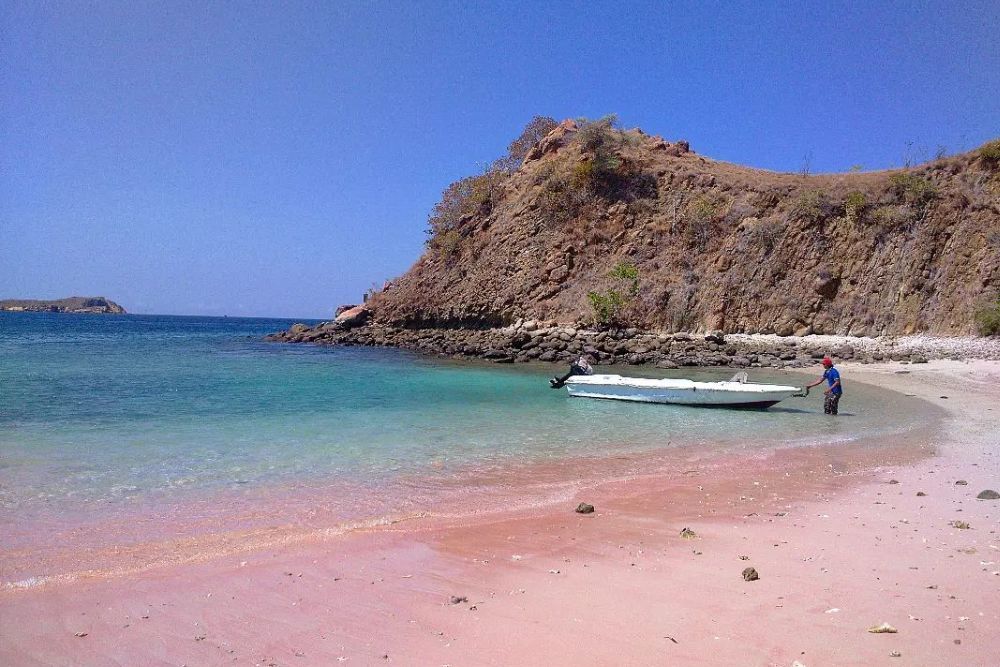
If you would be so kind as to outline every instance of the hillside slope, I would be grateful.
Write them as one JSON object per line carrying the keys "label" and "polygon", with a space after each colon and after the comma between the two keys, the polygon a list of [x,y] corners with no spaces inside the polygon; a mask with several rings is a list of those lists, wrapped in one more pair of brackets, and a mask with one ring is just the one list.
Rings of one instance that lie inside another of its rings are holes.
{"label": "hillside slope", "polygon": [[582,325],[598,322],[656,330],[875,335],[923,332],[954,334],[972,333],[975,308],[993,300],[1000,289],[1000,174],[994,153],[984,150],[948,157],[906,170],[828,175],[781,174],[715,161],[691,152],[684,142],[670,143],[637,130],[619,131],[608,123],[563,121],[530,151],[519,169],[501,180],[449,229],[439,233],[411,269],[368,300],[375,324],[397,327],[477,328],[504,325],[522,317]]}

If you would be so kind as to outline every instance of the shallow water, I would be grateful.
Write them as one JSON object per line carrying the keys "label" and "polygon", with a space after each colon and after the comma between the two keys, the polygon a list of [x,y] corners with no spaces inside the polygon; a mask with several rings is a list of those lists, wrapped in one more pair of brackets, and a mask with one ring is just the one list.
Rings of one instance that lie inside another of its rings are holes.
{"label": "shallow water", "polygon": [[[910,429],[920,408],[903,397],[845,380],[846,393],[839,419],[822,416],[821,394],[787,401],[767,411],[738,411],[575,399],[548,388],[547,379],[558,369],[545,364],[508,366],[427,358],[392,349],[331,348],[261,342],[261,335],[290,326],[287,320],[0,313],[0,525],[6,534],[5,547],[23,556],[43,551],[141,541],[167,531],[176,536],[287,524],[326,526],[424,512],[461,497],[502,498],[506,487],[532,470],[559,470],[559,462],[693,447],[717,451],[847,440]],[[631,374],[725,379],[732,371],[671,372],[629,369]],[[800,385],[812,376],[752,371],[752,379]],[[573,482],[573,472],[528,479],[551,490]]]}

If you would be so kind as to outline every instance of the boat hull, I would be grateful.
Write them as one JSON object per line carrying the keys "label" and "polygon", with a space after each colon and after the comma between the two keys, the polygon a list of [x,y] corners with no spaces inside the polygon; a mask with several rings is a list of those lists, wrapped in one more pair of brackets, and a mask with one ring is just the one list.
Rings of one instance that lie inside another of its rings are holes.
{"label": "boat hull", "polygon": [[800,391],[796,387],[732,382],[696,382],[689,380],[658,380],[607,375],[603,376],[573,376],[565,383],[570,396],[577,397],[697,406],[754,409],[766,409]]}

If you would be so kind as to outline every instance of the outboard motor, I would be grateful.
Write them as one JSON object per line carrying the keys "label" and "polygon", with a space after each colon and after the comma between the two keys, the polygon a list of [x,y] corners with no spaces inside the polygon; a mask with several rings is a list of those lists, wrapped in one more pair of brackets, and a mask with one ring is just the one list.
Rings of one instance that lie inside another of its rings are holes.
{"label": "outboard motor", "polygon": [[585,359],[581,358],[571,364],[568,373],[561,377],[554,377],[550,379],[550,387],[554,389],[562,388],[570,377],[574,375],[589,375],[593,373],[593,370]]}

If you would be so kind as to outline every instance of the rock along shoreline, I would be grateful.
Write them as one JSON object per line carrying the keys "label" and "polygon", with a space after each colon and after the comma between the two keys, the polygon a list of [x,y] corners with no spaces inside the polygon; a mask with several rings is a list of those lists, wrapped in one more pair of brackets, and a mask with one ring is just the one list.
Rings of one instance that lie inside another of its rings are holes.
{"label": "rock along shoreline", "polygon": [[872,363],[883,361],[923,363],[933,359],[1000,359],[1000,339],[971,337],[940,337],[920,335],[869,338],[830,335],[780,336],[769,334],[726,334],[720,331],[705,333],[666,333],[629,328],[608,330],[578,328],[547,321],[521,319],[508,326],[489,328],[409,328],[371,322],[365,317],[342,317],[311,327],[298,323],[286,331],[265,336],[268,341],[325,345],[394,347],[432,355],[471,359],[485,359],[496,363],[547,362],[566,362],[583,353],[589,354],[598,364],[646,365],[666,369],[685,367],[798,368],[812,365],[826,354],[838,360]]}

